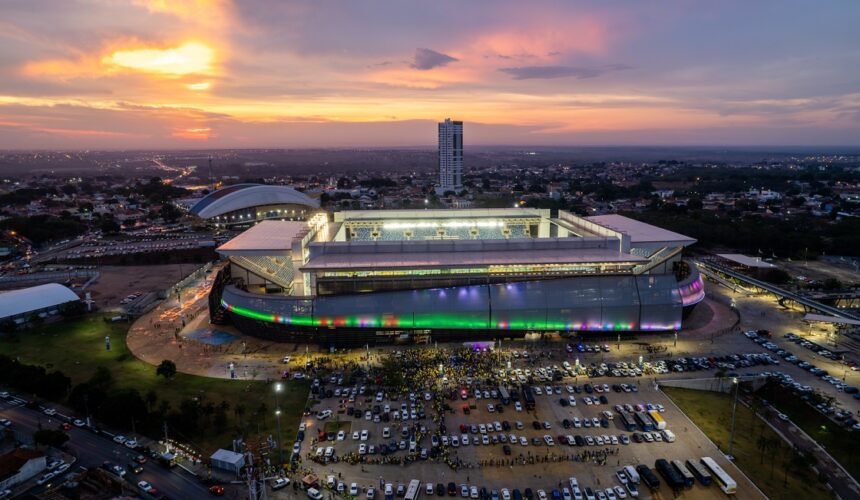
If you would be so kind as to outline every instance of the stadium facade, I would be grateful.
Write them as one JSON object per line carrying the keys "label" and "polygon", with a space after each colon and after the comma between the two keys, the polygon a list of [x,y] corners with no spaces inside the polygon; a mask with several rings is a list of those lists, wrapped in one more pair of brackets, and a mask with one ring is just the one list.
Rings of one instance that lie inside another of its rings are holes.
{"label": "stadium facade", "polygon": [[239,229],[249,227],[261,220],[280,220],[285,221],[304,220],[319,209],[319,200],[314,199],[288,186],[244,183],[232,185],[214,191],[196,202],[188,211],[191,215],[208,220],[219,228]]}
{"label": "stadium facade", "polygon": [[306,221],[267,221],[259,223],[217,249],[230,263],[220,272],[210,294],[210,314],[214,323],[230,321],[247,334],[278,340],[308,342],[331,346],[376,344],[401,340],[440,341],[520,337],[533,332],[585,333],[679,331],[684,313],[704,298],[703,283],[694,266],[687,266],[682,259],[683,249],[696,241],[691,238],[618,215],[580,217],[567,212],[532,209],[488,209],[484,210],[425,210],[318,212]]}

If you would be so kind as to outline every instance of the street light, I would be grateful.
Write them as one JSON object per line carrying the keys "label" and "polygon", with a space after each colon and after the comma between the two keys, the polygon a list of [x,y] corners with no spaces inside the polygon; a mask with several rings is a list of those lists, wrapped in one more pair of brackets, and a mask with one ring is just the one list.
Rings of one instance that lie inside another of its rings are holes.
{"label": "street light", "polygon": [[283,456],[283,448],[281,428],[280,419],[281,412],[279,404],[279,395],[283,388],[283,386],[279,381],[274,387],[276,398],[276,409],[275,413],[277,422],[278,438],[278,445],[280,465],[284,463]]}
{"label": "street light", "polygon": [[729,451],[728,455],[732,456],[733,448],[733,441],[735,429],[735,418],[737,405],[739,385],[738,377],[733,377],[732,381],[735,391],[732,410],[731,430],[730,437]]}

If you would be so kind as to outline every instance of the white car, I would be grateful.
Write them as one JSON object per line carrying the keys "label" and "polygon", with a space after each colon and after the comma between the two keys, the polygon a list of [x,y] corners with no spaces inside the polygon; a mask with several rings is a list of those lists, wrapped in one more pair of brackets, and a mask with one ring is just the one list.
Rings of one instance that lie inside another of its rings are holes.
{"label": "white car", "polygon": [[43,411],[44,414],[50,416],[56,415],[57,411],[55,409],[51,408],[45,408]]}
{"label": "white car", "polygon": [[354,431],[352,434],[352,440],[358,440],[360,439],[360,435],[359,431]]}
{"label": "white car", "polygon": [[118,444],[122,444],[126,442],[126,440],[128,439],[121,435],[117,435],[113,437],[113,441]]}
{"label": "white car", "polygon": [[360,434],[360,440],[363,441],[367,441],[369,437],[369,432],[366,430],[362,430]]}
{"label": "white car", "polygon": [[514,407],[515,405],[515,409],[517,412],[521,412],[522,410],[522,406],[519,401],[516,401]]}
{"label": "white car", "polygon": [[501,492],[501,496],[502,500],[511,500],[511,496],[510,491],[506,488],[502,488]]}
{"label": "white car", "polygon": [[272,491],[273,490],[278,490],[283,488],[289,485],[291,481],[287,478],[276,478],[271,484]]}
{"label": "white car", "polygon": [[141,480],[137,484],[138,488],[143,492],[148,493],[154,489],[152,485],[146,481]]}
{"label": "white car", "polygon": [[549,435],[545,435],[544,434],[543,439],[547,446],[554,446],[554,442],[552,437]]}
{"label": "white car", "polygon": [[337,433],[336,438],[338,441],[342,441],[345,440],[346,435],[345,431],[341,430]]}
{"label": "white car", "polygon": [[71,465],[67,463],[61,463],[54,472],[55,476],[61,474],[65,472],[69,469]]}
{"label": "white car", "polygon": [[74,419],[72,423],[74,426],[78,427],[82,427],[85,425],[85,421],[84,421],[80,419]]}
{"label": "white car", "polygon": [[375,496],[375,489],[371,487],[367,489],[366,496],[367,500],[374,500]]}
{"label": "white car", "polygon": [[353,482],[350,486],[349,490],[349,494],[354,497],[357,497],[359,492],[359,488],[357,483]]}
{"label": "white car", "polygon": [[133,449],[137,447],[138,445],[137,441],[134,439],[128,439],[122,444],[128,448]]}

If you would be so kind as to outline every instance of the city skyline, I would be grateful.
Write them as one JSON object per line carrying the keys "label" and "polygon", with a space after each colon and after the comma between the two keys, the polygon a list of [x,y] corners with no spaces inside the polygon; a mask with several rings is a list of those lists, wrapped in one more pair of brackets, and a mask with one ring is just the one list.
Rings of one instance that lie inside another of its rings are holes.
{"label": "city skyline", "polygon": [[433,146],[435,123],[450,115],[469,123],[469,145],[841,145],[860,146],[860,47],[852,23],[860,12],[860,5],[836,0],[814,5],[798,2],[722,2],[718,4],[601,2],[498,3],[490,10],[485,5],[436,2],[416,5],[385,1],[362,4],[210,0],[155,0],[71,2],[43,0],[5,4],[0,33],[0,149],[76,149]]}

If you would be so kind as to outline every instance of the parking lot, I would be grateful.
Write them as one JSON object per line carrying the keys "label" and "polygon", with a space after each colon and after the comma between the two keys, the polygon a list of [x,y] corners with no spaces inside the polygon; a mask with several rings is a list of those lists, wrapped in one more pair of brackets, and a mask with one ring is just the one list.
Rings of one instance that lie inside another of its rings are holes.
{"label": "parking lot", "polygon": [[[762,496],[695,426],[654,386],[652,377],[635,375],[632,363],[627,377],[588,376],[573,363],[504,354],[477,349],[448,351],[427,348],[406,351],[396,358],[407,373],[400,389],[386,389],[374,383],[385,375],[372,372],[366,378],[351,370],[320,380],[311,397],[320,401],[303,421],[304,439],[297,449],[302,459],[300,466],[314,472],[323,483],[346,492],[354,482],[364,498],[369,487],[381,498],[389,483],[396,496],[398,484],[404,487],[413,479],[440,485],[438,493],[448,494],[452,482],[455,495],[474,497],[516,498],[516,494],[553,497],[553,489],[563,498],[576,495],[569,478],[574,477],[582,494],[619,486],[616,497],[631,496],[635,488],[623,486],[616,472],[624,466],[645,464],[653,470],[655,459],[684,460],[710,456],[719,462],[737,482],[739,498],[756,498]],[[637,410],[656,413],[665,423],[673,442],[667,442],[664,431],[644,432],[641,425],[630,431],[622,423],[620,411],[632,416]],[[725,495],[715,486],[705,488],[696,484],[696,498],[720,498]],[[654,494],[671,497],[672,493],[661,477],[662,485]],[[648,498],[653,494],[640,484],[639,497]],[[525,391],[533,393],[534,405],[531,409]],[[634,368],[643,372],[644,364]]]}

